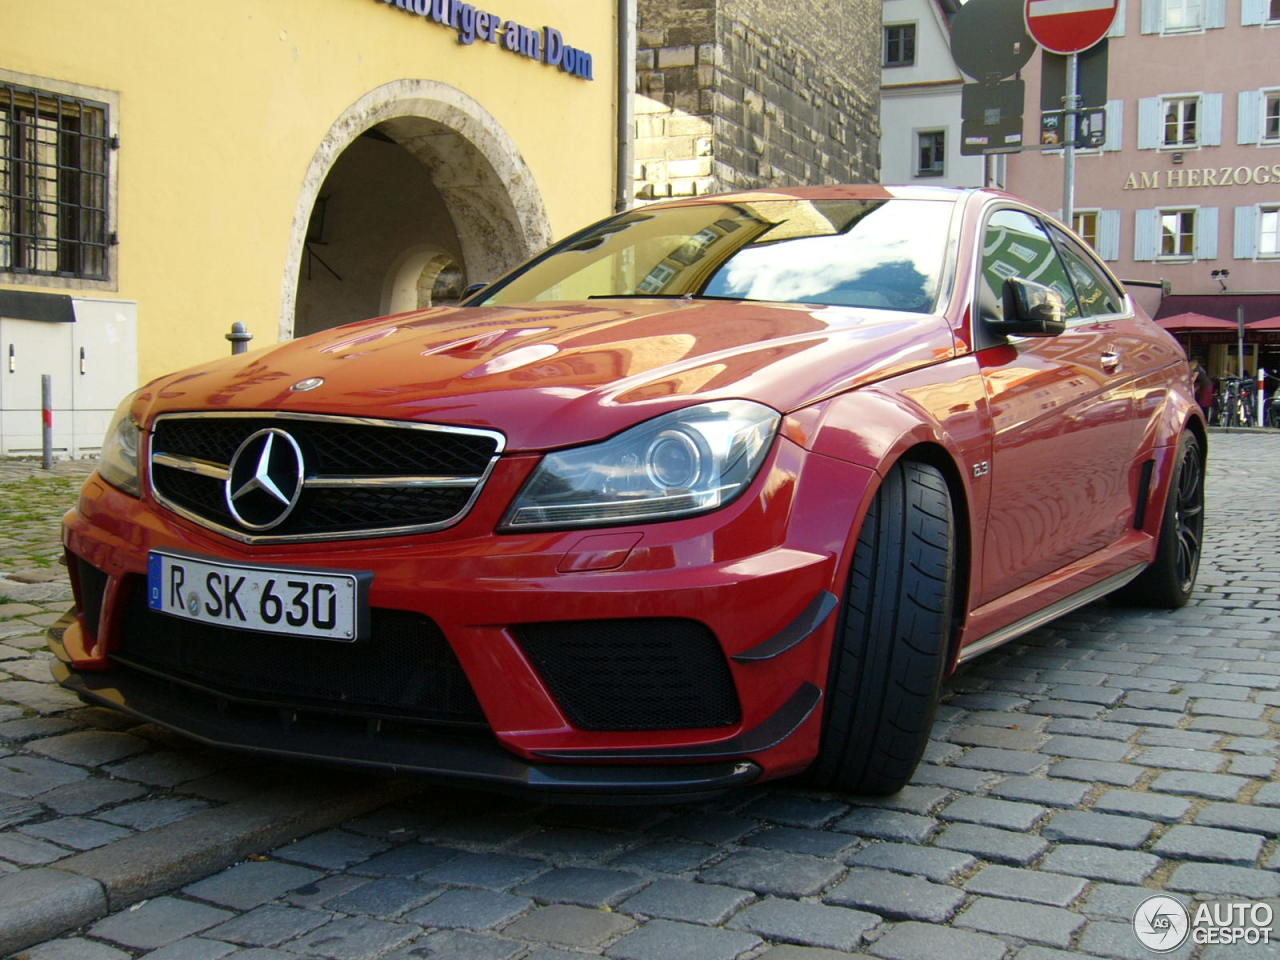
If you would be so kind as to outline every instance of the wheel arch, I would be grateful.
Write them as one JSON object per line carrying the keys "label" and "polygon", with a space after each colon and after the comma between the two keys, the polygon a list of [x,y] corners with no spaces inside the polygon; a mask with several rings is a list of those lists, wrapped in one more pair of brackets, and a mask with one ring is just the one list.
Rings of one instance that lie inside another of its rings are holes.
{"label": "wheel arch", "polygon": [[974,520],[971,514],[968,492],[964,480],[964,474],[952,455],[944,446],[935,442],[918,442],[903,451],[894,461],[905,460],[927,464],[938,470],[946,482],[951,502],[954,527],[954,572],[951,626],[946,671],[948,675],[953,671],[959,651],[959,642],[967,608],[972,564],[968,559],[972,557]]}
{"label": "wheel arch", "polygon": [[[911,401],[902,393],[892,394],[875,389],[855,391],[791,416],[799,435],[807,438],[813,451],[871,469],[878,478],[868,485],[848,535],[846,557],[851,557],[871,499],[876,495],[883,477],[901,460],[915,460],[936,467],[944,477],[950,496],[956,530],[953,617],[947,673],[955,668],[962,628],[968,612],[975,565],[980,561],[981,531],[987,505],[987,485],[978,479],[977,467],[990,459],[990,443],[984,405],[975,402],[973,410],[980,415],[958,415],[944,407],[933,411]],[[847,569],[841,564],[839,577],[847,576]]]}

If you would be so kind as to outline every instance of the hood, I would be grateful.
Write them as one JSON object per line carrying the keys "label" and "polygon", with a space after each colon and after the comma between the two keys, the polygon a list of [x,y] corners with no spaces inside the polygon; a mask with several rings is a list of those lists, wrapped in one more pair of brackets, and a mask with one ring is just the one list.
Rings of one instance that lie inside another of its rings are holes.
{"label": "hood", "polygon": [[[516,307],[436,308],[349,325],[161,378],[145,390],[135,411],[146,417],[162,412],[204,410],[265,410],[322,413],[482,427],[503,431],[510,451],[548,449],[596,440],[669,410],[715,399],[749,398],[786,412],[859,384],[951,357],[954,347],[950,328],[942,317],[839,307],[702,300],[620,299]],[[300,392],[292,386],[310,378],[322,378],[320,386]]]}

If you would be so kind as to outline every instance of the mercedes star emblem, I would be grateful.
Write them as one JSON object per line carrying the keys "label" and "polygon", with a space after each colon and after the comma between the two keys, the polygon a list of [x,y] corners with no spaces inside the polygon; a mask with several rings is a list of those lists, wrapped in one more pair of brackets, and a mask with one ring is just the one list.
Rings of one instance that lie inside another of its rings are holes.
{"label": "mercedes star emblem", "polygon": [[276,527],[286,519],[297,502],[303,486],[304,467],[301,449],[290,434],[278,428],[265,428],[254,433],[241,444],[232,458],[224,488],[226,503],[233,517],[245,527],[255,530],[267,530]]}
{"label": "mercedes star emblem", "polygon": [[321,377],[309,377],[298,382],[292,385],[290,389],[296,392],[303,392],[315,389],[322,385],[325,380]]}

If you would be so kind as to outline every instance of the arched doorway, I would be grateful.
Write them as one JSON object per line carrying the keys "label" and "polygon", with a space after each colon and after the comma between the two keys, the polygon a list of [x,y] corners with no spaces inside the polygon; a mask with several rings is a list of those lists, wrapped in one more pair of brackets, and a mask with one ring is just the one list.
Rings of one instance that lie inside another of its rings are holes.
{"label": "arched doorway", "polygon": [[286,339],[366,317],[456,301],[466,283],[491,280],[550,241],[550,230],[541,196],[513,141],[482,106],[460,91],[436,81],[405,81],[381,86],[350,106],[332,127],[313,158],[299,198],[282,295],[280,338]]}

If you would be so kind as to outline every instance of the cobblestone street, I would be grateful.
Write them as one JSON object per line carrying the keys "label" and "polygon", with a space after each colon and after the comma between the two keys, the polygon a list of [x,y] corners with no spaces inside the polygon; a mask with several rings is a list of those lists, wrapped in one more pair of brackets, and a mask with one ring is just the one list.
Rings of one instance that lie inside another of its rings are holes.
{"label": "cobblestone street", "polygon": [[[162,731],[83,704],[50,682],[42,632],[70,603],[56,526],[88,466],[62,463],[51,477],[30,464],[0,463],[0,873],[20,873],[32,891],[84,898],[83,926],[16,951],[23,960],[297,960],[301,957],[331,960],[564,960],[598,955],[623,960],[821,960],[853,954],[897,960],[1135,960],[1155,956],[1137,941],[1131,922],[1137,904],[1159,891],[1190,899],[1267,900],[1280,907],[1280,433],[1215,433],[1210,439],[1207,536],[1196,596],[1182,611],[1143,611],[1098,602],[972,662],[948,682],[926,760],[909,787],[889,798],[863,800],[776,782],[692,806],[556,807],[502,797],[262,762],[193,746]],[[1186,944],[1165,956],[1186,960],[1280,958],[1280,923],[1268,944]],[[157,864],[134,872],[102,893],[102,878],[150,856]],[[235,820],[234,843],[191,848],[192,838],[215,836]]]}

